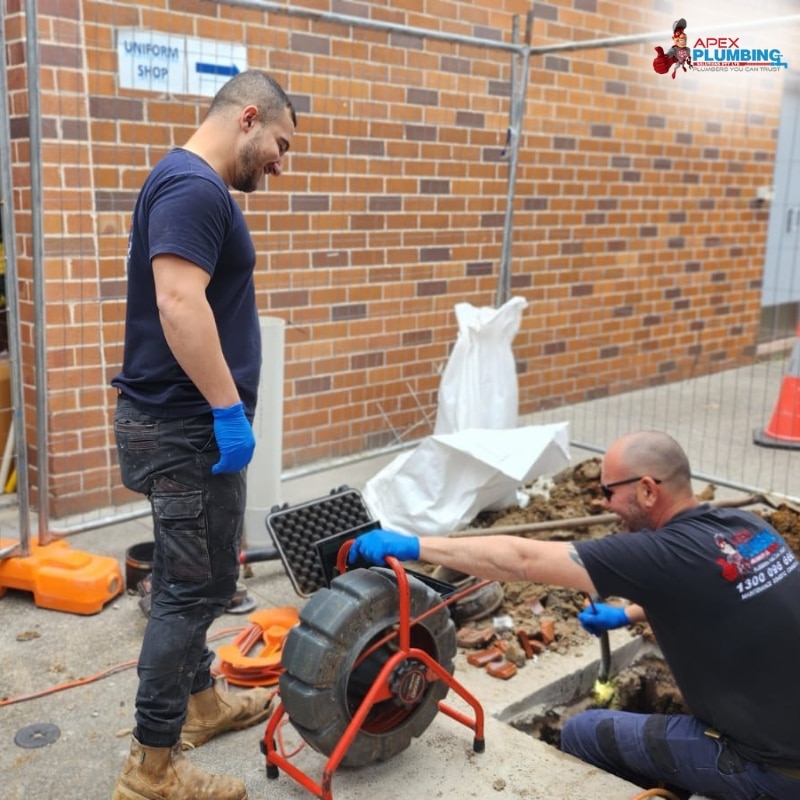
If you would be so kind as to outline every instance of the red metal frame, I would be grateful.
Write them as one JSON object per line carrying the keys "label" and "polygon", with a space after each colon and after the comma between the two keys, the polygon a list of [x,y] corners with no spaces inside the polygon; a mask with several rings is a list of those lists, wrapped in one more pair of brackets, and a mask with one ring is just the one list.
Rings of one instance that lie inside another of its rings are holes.
{"label": "red metal frame", "polygon": [[[484,713],[480,702],[458,682],[428,652],[410,646],[410,629],[416,621],[410,618],[410,595],[408,579],[404,569],[398,560],[390,556],[386,560],[397,576],[399,598],[398,651],[386,661],[324,766],[321,783],[317,783],[276,749],[276,732],[285,713],[282,702],[276,707],[267,724],[262,745],[266,758],[267,778],[274,779],[278,777],[280,768],[311,793],[322,800],[333,800],[332,789],[333,776],[375,703],[391,698],[389,679],[396,666],[408,659],[414,659],[426,667],[428,680],[442,680],[474,710],[474,719],[440,701],[438,705],[439,711],[474,731],[473,750],[479,753],[484,751]],[[337,566],[340,573],[344,573],[350,542],[346,542],[338,553]]]}

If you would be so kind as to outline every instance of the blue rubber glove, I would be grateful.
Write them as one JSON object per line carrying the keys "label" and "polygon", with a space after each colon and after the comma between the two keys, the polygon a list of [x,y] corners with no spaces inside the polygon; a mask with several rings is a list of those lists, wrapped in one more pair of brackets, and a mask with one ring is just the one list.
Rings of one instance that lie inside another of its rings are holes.
{"label": "blue rubber glove", "polygon": [[624,608],[603,603],[595,603],[594,607],[590,606],[578,614],[578,618],[583,628],[590,633],[598,636],[606,631],[626,626],[631,624]]}
{"label": "blue rubber glove", "polygon": [[251,460],[255,447],[255,440],[251,424],[245,416],[243,402],[224,408],[212,408],[214,432],[220,453],[220,460],[212,466],[212,474],[234,473],[243,469]]}
{"label": "blue rubber glove", "polygon": [[386,556],[392,556],[400,561],[415,560],[419,559],[420,546],[418,537],[380,529],[376,529],[357,538],[352,544],[348,554],[348,563],[353,564],[359,557],[368,562],[379,565],[386,565]]}

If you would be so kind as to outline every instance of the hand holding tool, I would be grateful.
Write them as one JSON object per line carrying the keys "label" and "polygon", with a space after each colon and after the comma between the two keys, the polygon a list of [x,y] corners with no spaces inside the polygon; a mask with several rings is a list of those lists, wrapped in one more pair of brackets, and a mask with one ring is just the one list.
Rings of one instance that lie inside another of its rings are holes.
{"label": "hand holding tool", "polygon": [[603,603],[596,603],[592,601],[590,606],[586,608],[578,614],[578,618],[583,628],[590,633],[599,636],[606,631],[629,625],[630,623],[624,608]]}
{"label": "hand holding tool", "polygon": [[355,539],[348,553],[348,561],[351,565],[360,557],[373,564],[384,565],[386,557],[391,556],[401,561],[415,560],[419,558],[420,547],[418,537],[381,529],[376,529]]}
{"label": "hand holding tool", "polygon": [[[599,632],[593,630],[580,620],[583,627],[592,633],[599,636],[600,641],[601,657],[598,675],[593,688],[593,694],[596,705],[600,707],[608,707],[611,703],[615,696],[615,690],[610,681],[611,655],[610,644],[608,629],[604,629]],[[595,603],[594,596],[588,596],[589,606],[581,614],[588,612],[595,623],[600,615],[599,606],[608,609],[625,611],[622,609],[601,603]],[[625,615],[626,623],[627,625],[627,615]]]}

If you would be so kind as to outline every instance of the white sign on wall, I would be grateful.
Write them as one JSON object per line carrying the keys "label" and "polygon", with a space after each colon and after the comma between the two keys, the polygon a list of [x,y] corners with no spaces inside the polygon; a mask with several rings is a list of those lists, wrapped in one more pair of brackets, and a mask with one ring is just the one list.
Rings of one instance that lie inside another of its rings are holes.
{"label": "white sign on wall", "polygon": [[227,80],[247,68],[247,54],[244,46],[222,41],[208,40],[131,28],[119,28],[117,32],[118,71],[120,88],[141,90],[162,93],[213,96]]}

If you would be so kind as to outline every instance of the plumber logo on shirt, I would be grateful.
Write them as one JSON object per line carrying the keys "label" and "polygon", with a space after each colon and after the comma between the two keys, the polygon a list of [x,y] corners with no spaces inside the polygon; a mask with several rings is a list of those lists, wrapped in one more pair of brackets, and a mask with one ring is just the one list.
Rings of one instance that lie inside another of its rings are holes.
{"label": "plumber logo on shirt", "polygon": [[714,535],[714,540],[720,553],[716,561],[720,568],[723,579],[734,585],[742,600],[746,600],[763,592],[781,581],[798,567],[798,562],[794,554],[782,540],[769,530],[764,529],[754,534],[745,530],[738,531],[729,536],[719,532]]}

